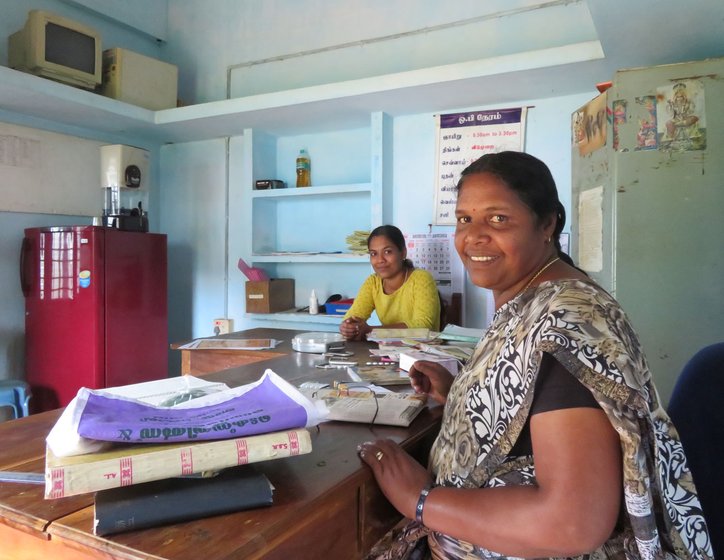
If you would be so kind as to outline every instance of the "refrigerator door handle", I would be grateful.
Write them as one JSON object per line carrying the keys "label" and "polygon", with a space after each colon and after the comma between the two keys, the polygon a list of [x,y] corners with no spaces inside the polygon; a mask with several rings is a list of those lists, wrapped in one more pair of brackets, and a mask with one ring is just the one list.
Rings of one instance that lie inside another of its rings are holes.
{"label": "refrigerator door handle", "polygon": [[32,241],[29,237],[24,237],[22,243],[20,255],[20,261],[19,265],[20,271],[20,281],[21,287],[24,297],[29,297],[32,285],[32,260],[30,257],[30,253],[32,246]]}

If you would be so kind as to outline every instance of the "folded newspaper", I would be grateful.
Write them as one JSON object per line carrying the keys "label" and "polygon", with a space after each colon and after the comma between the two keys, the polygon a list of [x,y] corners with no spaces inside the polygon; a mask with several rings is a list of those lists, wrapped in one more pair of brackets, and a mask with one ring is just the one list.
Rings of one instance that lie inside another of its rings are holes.
{"label": "folded newspaper", "polygon": [[112,443],[136,444],[141,443],[177,443],[236,438],[297,428],[311,427],[324,420],[327,413],[323,403],[313,401],[268,368],[259,381],[231,389],[223,384],[208,382],[188,376],[167,379],[112,389],[96,390],[81,388],[54,426],[47,438],[48,447],[58,457],[95,452],[105,449]]}
{"label": "folded newspaper", "polygon": [[422,410],[427,401],[426,395],[411,393],[398,393],[385,390],[381,391],[370,385],[355,386],[355,383],[343,384],[336,388],[303,388],[302,392],[316,402],[323,402],[328,410],[327,420],[408,427]]}

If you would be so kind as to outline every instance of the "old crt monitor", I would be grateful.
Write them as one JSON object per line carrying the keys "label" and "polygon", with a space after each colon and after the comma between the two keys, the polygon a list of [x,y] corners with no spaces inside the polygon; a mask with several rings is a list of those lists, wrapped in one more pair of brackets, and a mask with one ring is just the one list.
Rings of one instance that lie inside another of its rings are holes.
{"label": "old crt monitor", "polygon": [[9,66],[15,69],[87,89],[93,89],[101,83],[102,69],[102,50],[100,34],[93,29],[83,24],[50,12],[39,10],[30,10],[24,28],[9,37]]}

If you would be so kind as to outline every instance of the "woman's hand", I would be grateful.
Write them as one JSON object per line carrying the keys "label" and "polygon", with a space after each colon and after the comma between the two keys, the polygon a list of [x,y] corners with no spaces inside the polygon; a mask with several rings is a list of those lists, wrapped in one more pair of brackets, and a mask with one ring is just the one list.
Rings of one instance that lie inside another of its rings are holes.
{"label": "woman's hand", "polygon": [[441,404],[445,404],[454,377],[448,370],[438,363],[422,360],[418,360],[413,365],[409,372],[412,388],[418,393],[424,393]]}
{"label": "woman's hand", "polygon": [[344,320],[340,325],[339,331],[346,340],[365,340],[365,336],[371,329],[364,320],[357,317],[351,317]]}
{"label": "woman's hand", "polygon": [[414,519],[417,502],[421,491],[431,480],[429,473],[396,443],[387,439],[373,442],[365,442],[358,447],[359,456],[371,469],[381,489],[387,498],[397,510],[410,519]]}

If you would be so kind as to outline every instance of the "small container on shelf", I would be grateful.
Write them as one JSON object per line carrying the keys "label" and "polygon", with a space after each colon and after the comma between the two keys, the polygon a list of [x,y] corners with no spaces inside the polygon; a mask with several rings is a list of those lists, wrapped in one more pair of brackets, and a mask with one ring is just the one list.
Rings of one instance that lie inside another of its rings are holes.
{"label": "small container on shelf", "polygon": [[309,301],[309,314],[314,315],[319,314],[319,306],[315,290],[312,290]]}
{"label": "small container on shelf", "polygon": [[325,310],[326,314],[331,315],[336,315],[343,316],[352,305],[355,299],[351,298],[349,299],[344,299],[333,302],[325,303]]}
{"label": "small container on shelf", "polygon": [[296,161],[296,187],[307,187],[311,186],[311,164],[310,159],[305,149],[301,149]]}

